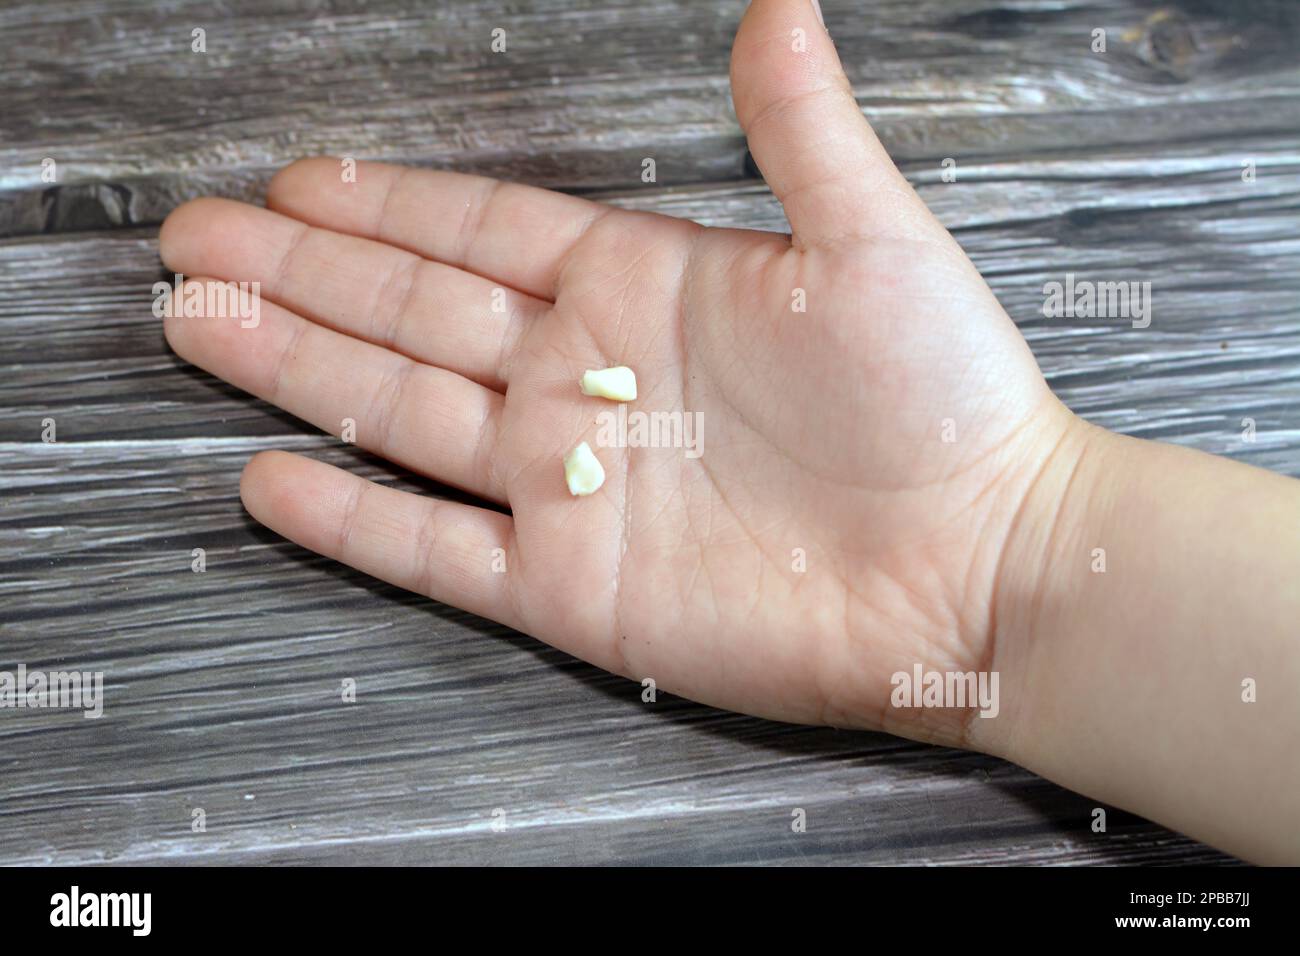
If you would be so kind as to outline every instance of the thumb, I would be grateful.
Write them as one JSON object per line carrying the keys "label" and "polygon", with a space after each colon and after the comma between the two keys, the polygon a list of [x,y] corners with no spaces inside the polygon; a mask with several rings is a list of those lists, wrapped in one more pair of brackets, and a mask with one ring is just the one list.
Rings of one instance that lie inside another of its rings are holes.
{"label": "thumb", "polygon": [[857,236],[932,237],[941,228],[892,162],[859,109],[815,0],[754,0],[743,17],[731,53],[731,82],[734,107],[751,152],[770,187],[782,204],[793,231],[795,246],[815,246]]}

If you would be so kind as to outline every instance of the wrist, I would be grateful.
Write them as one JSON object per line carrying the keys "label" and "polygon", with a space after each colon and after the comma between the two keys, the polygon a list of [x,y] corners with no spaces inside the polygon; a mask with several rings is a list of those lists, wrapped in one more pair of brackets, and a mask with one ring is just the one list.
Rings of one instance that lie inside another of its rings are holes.
{"label": "wrist", "polygon": [[1107,478],[1126,452],[1116,445],[1121,439],[1113,433],[1088,423],[1057,403],[1051,413],[1059,417],[1044,432],[1047,443],[1008,530],[994,583],[992,624],[989,636],[989,670],[998,672],[1001,701],[997,719],[970,722],[969,746],[1023,764],[1035,735],[1040,701],[1052,699],[1056,672],[1044,664],[1043,646],[1070,608],[1081,570],[1087,573],[1091,561],[1104,562],[1105,554],[1093,555],[1095,530],[1106,522],[1112,499]]}
{"label": "wrist", "polygon": [[1300,763],[1294,759],[1297,710],[1294,694],[1265,695],[1255,687],[1293,687],[1299,674],[1293,624],[1300,612],[1300,551],[1288,531],[1300,523],[1300,491],[1293,480],[1189,449],[1113,434],[1074,419],[1034,480],[1004,548],[995,599],[990,669],[999,670],[1000,716],[970,745],[1004,757],[1063,785],[1256,861],[1293,862],[1299,858]]}

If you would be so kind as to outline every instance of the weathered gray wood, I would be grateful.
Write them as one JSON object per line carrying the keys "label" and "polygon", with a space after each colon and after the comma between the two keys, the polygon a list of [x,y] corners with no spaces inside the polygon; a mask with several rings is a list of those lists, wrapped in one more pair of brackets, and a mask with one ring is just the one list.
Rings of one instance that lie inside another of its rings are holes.
{"label": "weathered gray wood", "polygon": [[[375,478],[384,470],[328,440],[281,436],[274,440],[93,443],[5,448],[8,492],[2,531],[6,657],[37,667],[77,666],[106,672],[106,716],[95,722],[64,711],[8,712],[0,722],[5,787],[0,812],[5,862],[496,861],[793,862],[1142,861],[1219,859],[1134,818],[1116,813],[1108,837],[1088,832],[1092,804],[989,757],[919,746],[890,737],[786,727],[666,699],[646,706],[636,684],[601,674],[537,643],[331,565],[256,529],[242,513],[230,479],[250,453],[272,444],[306,450]],[[809,814],[808,834],[790,833],[790,812],[798,806]],[[192,547],[208,550],[208,571],[190,571]],[[189,832],[194,808],[207,811],[207,834]],[[357,680],[358,703],[342,703],[341,681]],[[495,809],[504,809],[507,830],[491,830]]]}
{"label": "weathered gray wood", "polygon": [[[777,726],[669,699],[643,705],[637,685],[607,676],[519,635],[393,589],[302,551],[255,525],[238,505],[238,469],[259,448],[290,447],[408,489],[441,493],[186,366],[168,352],[148,306],[157,277],[156,224],[178,200],[211,191],[256,200],[274,168],[297,156],[328,151],[487,172],[720,225],[784,229],[780,210],[747,166],[726,90],[727,51],[741,5],[631,0],[584,11],[567,2],[420,4],[144,4],[9,3],[0,18],[0,308],[0,665],[104,670],[109,701],[99,722],[69,712],[0,711],[0,862],[802,862],[939,863],[1228,862],[1222,855],[1117,811],[1105,836],[1090,832],[1092,802],[993,759],[869,735]],[[1054,387],[1075,410],[1118,430],[1182,442],[1300,475],[1300,6],[1277,2],[879,2],[867,8],[825,0],[826,15],[860,100],[923,197],[955,232],[1027,336]],[[1072,325],[1042,318],[1043,283],[1066,275],[1153,282],[1152,327]],[[192,27],[208,28],[208,55],[187,52]],[[641,157],[656,156],[660,183],[639,183]],[[60,163],[57,187],[39,182],[46,155]],[[495,26],[508,30],[508,54],[487,49]],[[44,417],[59,423],[56,445],[38,440]],[[1108,29],[1108,53],[1088,49],[1095,27]],[[808,811],[808,833],[790,832],[793,808]],[[358,703],[341,702],[341,681],[357,681]],[[202,547],[209,570],[190,571],[190,549]],[[207,833],[191,832],[193,809],[207,811]],[[956,160],[957,182],[941,181],[942,159]],[[1257,421],[1257,441],[1242,441],[1242,418]],[[1242,182],[1241,161],[1256,163],[1256,182]]]}
{"label": "weathered gray wood", "polygon": [[[0,86],[8,95],[0,126],[0,235],[156,222],[181,199],[212,192],[251,199],[278,166],[303,155],[344,154],[471,170],[563,189],[619,189],[639,183],[641,158],[654,155],[663,186],[732,179],[744,168],[744,145],[730,106],[726,65],[743,1],[637,0],[576,4],[570,0],[415,4],[402,0],[320,6],[312,2],[150,5],[124,0],[32,0],[0,9]],[[1183,0],[1179,3],[1060,0],[877,0],[868,6],[829,1],[822,6],[859,98],[899,162],[1070,154],[1077,148],[1124,144],[1149,157],[1186,141],[1218,145],[1294,132],[1300,127],[1299,12],[1285,0]],[[44,158],[58,162],[60,186],[50,189],[39,179]],[[207,53],[191,53],[191,30],[206,29]],[[1107,52],[1092,52],[1091,32],[1107,29]],[[507,50],[491,53],[492,29],[506,30]]]}

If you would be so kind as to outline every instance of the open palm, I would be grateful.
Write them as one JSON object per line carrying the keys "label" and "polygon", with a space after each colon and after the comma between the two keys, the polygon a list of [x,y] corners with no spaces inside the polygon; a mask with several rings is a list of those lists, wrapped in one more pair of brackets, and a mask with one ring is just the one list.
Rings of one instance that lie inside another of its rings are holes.
{"label": "open palm", "polygon": [[[1003,547],[1029,487],[1067,422],[1019,335],[966,258],[893,167],[856,107],[828,38],[805,0],[768,0],[747,13],[733,51],[733,95],[754,156],[787,212],[794,236],[716,229],[484,178],[360,163],[353,182],[338,159],[303,160],[275,177],[264,209],[213,198],[186,204],[167,218],[160,243],[166,265],[199,281],[259,281],[262,320],[167,318],[167,339],[182,357],[336,435],[352,419],[358,445],[504,507],[510,512],[408,495],[293,454],[259,454],[243,474],[242,497],[256,519],[297,542],[392,582],[523,630],[602,667],[704,702],[779,719],[882,728],[929,739],[963,741],[964,714],[925,721],[888,708],[890,674],[913,667],[966,670],[989,665]],[[681,447],[612,447],[599,441],[599,416],[617,406],[577,390],[583,370],[630,365],[641,389],[629,412],[684,412],[700,425],[698,457]],[[609,478],[595,496],[570,497],[560,461],[581,440],[591,443]]]}

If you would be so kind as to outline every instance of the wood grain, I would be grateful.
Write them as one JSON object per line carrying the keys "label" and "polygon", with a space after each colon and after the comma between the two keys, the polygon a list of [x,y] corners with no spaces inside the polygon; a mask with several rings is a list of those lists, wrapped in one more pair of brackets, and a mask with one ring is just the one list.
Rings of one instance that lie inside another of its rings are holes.
{"label": "wood grain", "polygon": [[[255,450],[294,448],[406,489],[442,493],[188,367],[168,351],[149,307],[158,264],[155,226],[177,201],[207,192],[257,200],[274,169],[297,156],[330,152],[483,172],[719,225],[784,230],[784,218],[748,161],[728,98],[727,53],[742,4],[509,2],[138,3],[8,3],[0,14],[0,532],[0,666],[103,670],[108,703],[100,721],[61,711],[0,711],[0,863],[80,862],[495,863],[1229,863],[1228,857],[1116,810],[1105,835],[1090,832],[1092,802],[994,759],[873,735],[779,726],[663,697],[646,705],[637,685],[604,675],[522,636],[378,583],[289,545],[254,524],[238,505],[238,471]],[[1284,2],[880,2],[867,7],[824,0],[826,16],[862,106],[929,206],[952,228],[1030,341],[1054,388],[1076,410],[1109,428],[1188,444],[1300,476],[1300,6]],[[1066,276],[1151,281],[1155,306],[1150,328],[1044,319],[1042,284]],[[643,156],[656,157],[660,182],[639,183]],[[208,54],[188,52],[193,27],[207,28]],[[507,30],[508,52],[489,51],[492,28]],[[42,418],[55,418],[59,442],[40,441]],[[58,183],[41,182],[43,158],[57,160]],[[1093,29],[1107,29],[1107,53],[1090,51]],[[206,549],[207,571],[190,571],[191,549]],[[808,832],[791,832],[793,809],[807,810]],[[356,680],[357,703],[342,702],[343,680]],[[956,160],[957,182],[942,181],[945,158]],[[207,832],[190,829],[196,808],[206,811]],[[1243,441],[1243,418],[1256,421],[1256,441]]]}

